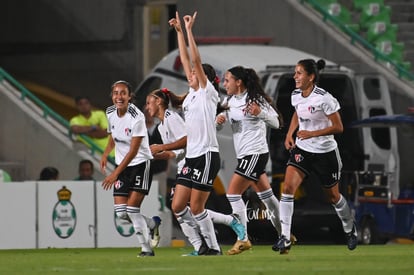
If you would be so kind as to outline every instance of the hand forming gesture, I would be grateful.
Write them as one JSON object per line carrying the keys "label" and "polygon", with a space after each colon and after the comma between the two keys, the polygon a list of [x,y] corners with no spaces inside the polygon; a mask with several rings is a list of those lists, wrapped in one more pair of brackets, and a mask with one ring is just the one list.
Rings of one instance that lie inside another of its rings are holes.
{"label": "hand forming gesture", "polygon": [[193,16],[187,15],[186,14],[183,18],[185,23],[185,26],[187,30],[192,29],[192,27],[195,21],[197,15],[197,11],[195,12],[194,12]]}
{"label": "hand forming gesture", "polygon": [[171,27],[174,27],[177,32],[181,32],[182,30],[181,26],[181,22],[180,20],[178,10],[176,13],[176,17],[169,20],[169,22],[168,22]]}

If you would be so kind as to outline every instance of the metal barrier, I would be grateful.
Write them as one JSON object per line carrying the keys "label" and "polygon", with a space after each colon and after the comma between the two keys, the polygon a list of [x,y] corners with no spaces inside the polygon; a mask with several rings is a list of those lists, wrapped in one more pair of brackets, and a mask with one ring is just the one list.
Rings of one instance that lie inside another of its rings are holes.
{"label": "metal barrier", "polygon": [[[27,98],[35,104],[42,109],[43,118],[47,119],[49,117],[53,118],[66,132],[62,132],[71,139],[74,140],[73,135],[71,131],[69,122],[57,113],[50,108],[42,101],[36,96],[27,89],[9,74],[2,68],[0,66],[0,81],[4,79],[11,85],[15,87],[20,93],[20,98],[23,102]],[[103,150],[90,138],[83,134],[78,135],[86,142],[88,146],[91,151],[91,155],[94,155],[96,153],[102,154]],[[108,156],[108,160],[111,164],[115,165],[115,161],[113,157]]]}

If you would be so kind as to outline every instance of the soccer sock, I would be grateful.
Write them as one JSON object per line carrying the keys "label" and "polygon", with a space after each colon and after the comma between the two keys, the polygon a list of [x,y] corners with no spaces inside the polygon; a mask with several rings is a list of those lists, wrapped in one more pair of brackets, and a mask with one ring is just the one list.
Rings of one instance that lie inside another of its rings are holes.
{"label": "soccer sock", "polygon": [[192,225],[189,224],[184,221],[182,217],[176,216],[178,222],[184,234],[193,247],[195,251],[199,250],[202,244],[202,239],[199,231],[195,221],[195,219]]}
{"label": "soccer sock", "polygon": [[290,240],[290,236],[292,219],[294,208],[294,195],[282,193],[280,203],[280,211],[281,231],[281,235],[285,236],[288,240]]}
{"label": "soccer sock", "polygon": [[148,228],[153,229],[155,226],[156,225],[154,220],[151,218],[147,217],[144,215],[142,215],[144,218],[148,227]]}
{"label": "soccer sock", "polygon": [[269,189],[262,192],[257,192],[257,194],[259,198],[263,203],[266,207],[267,211],[267,214],[271,221],[274,227],[277,231],[280,236],[281,232],[281,227],[279,209],[279,202],[275,196],[274,195],[272,189],[269,188]]}
{"label": "soccer sock", "polygon": [[150,245],[149,234],[148,226],[144,217],[140,212],[140,208],[139,207],[127,206],[127,213],[133,224],[136,235],[137,235],[138,241],[140,243],[142,252],[152,252],[152,249]]}
{"label": "soccer sock", "polygon": [[233,217],[230,215],[226,215],[222,213],[217,212],[207,209],[209,215],[213,223],[222,224],[230,226],[231,222],[233,221]]}
{"label": "soccer sock", "polygon": [[339,201],[335,204],[332,204],[338,216],[341,220],[343,228],[345,233],[348,233],[352,231],[353,225],[353,217],[350,209],[345,198],[344,198],[341,193]]}
{"label": "soccer sock", "polygon": [[[229,201],[233,211],[233,213],[238,215],[241,223],[246,229],[246,233],[247,233],[247,222],[248,221],[247,216],[247,209],[241,195],[235,194],[228,194],[226,195]],[[248,239],[248,234],[244,237],[246,238],[242,241],[247,241]]]}
{"label": "soccer sock", "polygon": [[208,214],[207,210],[205,210],[199,214],[193,216],[199,226],[201,233],[203,236],[209,248],[219,251],[221,251],[221,250],[216,237],[213,223],[211,219]]}
{"label": "soccer sock", "polygon": [[127,204],[114,204],[114,210],[117,217],[124,220],[128,220],[129,218],[127,212]]}

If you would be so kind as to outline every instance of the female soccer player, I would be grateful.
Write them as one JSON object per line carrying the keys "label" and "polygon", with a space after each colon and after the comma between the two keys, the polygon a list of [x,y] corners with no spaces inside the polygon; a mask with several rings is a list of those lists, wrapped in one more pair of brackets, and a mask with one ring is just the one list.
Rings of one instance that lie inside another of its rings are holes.
{"label": "female soccer player", "polygon": [[[317,86],[319,78],[319,71],[325,67],[325,61],[320,59],[317,63],[312,59],[303,59],[296,64],[294,78],[296,87],[291,96],[291,104],[295,109],[285,141],[285,148],[291,152],[287,165],[280,203],[280,214],[282,229],[282,235],[272,248],[276,251],[280,251],[280,254],[287,254],[292,246],[289,239],[294,205],[294,194],[306,176],[313,172],[319,179],[329,202],[333,205],[342,224],[347,237],[347,244],[350,251],[357,247],[357,232],[352,214],[345,198],[340,194],[338,184],[340,179],[342,164],[334,134],[343,133],[343,126],[339,112],[340,106],[337,100],[328,92]],[[293,139],[296,131],[296,140]]]}
{"label": "female soccer player", "polygon": [[[187,136],[185,130],[185,125],[184,121],[178,113],[171,109],[169,109],[170,97],[172,93],[168,89],[164,88],[155,90],[148,95],[146,101],[146,110],[150,116],[158,118],[161,121],[158,127],[162,140],[163,144],[156,144],[150,145],[151,150],[155,159],[176,159],[177,163],[177,177],[180,173],[185,163],[185,148],[187,140]],[[184,234],[188,239],[195,249],[191,253],[182,255],[184,256],[195,256],[202,255],[205,251],[205,243],[200,233],[199,229],[194,219],[189,223],[183,220],[181,217],[177,216],[177,219]],[[219,221],[229,226],[238,234],[245,234],[245,228],[242,226],[237,218],[231,216],[227,219]]]}
{"label": "female soccer player", "polygon": [[[278,232],[280,232],[279,209],[279,203],[272,190],[267,176],[265,172],[265,168],[269,157],[269,151],[266,136],[266,125],[278,129],[281,124],[280,117],[273,107],[270,105],[271,101],[270,97],[266,95],[260,83],[259,78],[254,70],[240,66],[231,68],[225,73],[224,86],[229,96],[223,103],[225,112],[217,116],[216,121],[219,126],[229,120],[233,131],[233,138],[238,164],[229,185],[227,192],[227,197],[232,207],[233,213],[240,217],[241,222],[247,229],[247,211],[246,206],[242,198],[242,194],[251,186],[257,192],[258,196],[271,214],[271,222]],[[239,238],[227,254],[232,255],[238,254],[251,248],[251,244],[246,233],[243,238]],[[222,214],[210,212],[214,222],[217,222],[225,217]]]}
{"label": "female soccer player", "polygon": [[140,208],[145,196],[149,192],[151,184],[150,161],[153,158],[149,147],[147,130],[145,124],[145,116],[134,104],[130,103],[132,96],[131,86],[128,82],[120,80],[113,84],[111,93],[113,105],[106,109],[106,114],[108,121],[108,127],[109,139],[108,144],[102,156],[100,165],[103,173],[105,173],[107,158],[111,151],[115,148],[115,157],[116,167],[113,172],[106,176],[102,183],[103,188],[107,190],[113,187],[114,205],[116,215],[120,218],[130,220],[133,225],[141,247],[141,252],[137,257],[154,256],[154,252],[151,245],[150,232],[154,238],[159,239],[158,230],[161,221],[159,217],[148,218],[140,213]]}
{"label": "female soccer player", "polygon": [[[172,203],[172,208],[176,216],[181,218],[186,222],[190,223],[193,217],[197,223],[209,249],[205,252],[198,254],[213,255],[221,255],[222,253],[215,234],[213,223],[205,207],[206,202],[212,189],[214,180],[219,170],[220,165],[219,148],[216,135],[215,120],[217,106],[219,102],[218,85],[215,81],[217,77],[214,68],[208,64],[202,64],[200,55],[192,32],[192,28],[196,18],[197,12],[183,17],[185,24],[190,53],[188,53],[184,35],[182,30],[178,11],[176,17],[171,19],[168,23],[176,29],[181,60],[189,85],[189,92],[181,99],[185,120],[185,128],[187,135],[186,155],[185,164],[178,177],[175,192]],[[190,201],[190,209],[186,206]]]}

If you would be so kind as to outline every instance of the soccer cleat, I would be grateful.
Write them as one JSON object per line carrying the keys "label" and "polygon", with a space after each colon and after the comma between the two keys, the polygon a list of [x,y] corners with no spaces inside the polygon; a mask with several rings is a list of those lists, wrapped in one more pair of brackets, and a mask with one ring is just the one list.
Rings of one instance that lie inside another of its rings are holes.
{"label": "soccer cleat", "polygon": [[197,255],[205,255],[209,249],[209,248],[206,243],[203,237],[202,239],[202,243],[197,253]]}
{"label": "soccer cleat", "polygon": [[155,256],[154,252],[153,251],[151,252],[141,252],[141,253],[136,256],[138,257],[148,257]]}
{"label": "soccer cleat", "polygon": [[242,253],[244,251],[249,250],[252,246],[251,242],[249,240],[245,241],[237,240],[236,242],[231,249],[227,251],[227,255],[234,255]]}
{"label": "soccer cleat", "polygon": [[357,247],[358,241],[357,235],[357,231],[355,223],[354,222],[351,232],[347,233],[346,232],[347,245],[349,250],[353,250]]}
{"label": "soccer cleat", "polygon": [[203,255],[208,256],[217,256],[222,255],[222,251],[221,250],[217,250],[209,248],[205,254]]}
{"label": "soccer cleat", "polygon": [[[291,245],[295,245],[297,243],[297,239],[295,235],[291,234],[290,239]],[[280,251],[279,250],[279,248],[277,244],[278,244],[278,241],[276,241],[276,243],[272,246],[272,250],[276,252]]]}
{"label": "soccer cleat", "polygon": [[161,223],[161,218],[158,216],[153,216],[152,218],[155,223],[155,225],[153,229],[150,229],[151,243],[151,247],[153,248],[158,246],[160,241],[160,238],[159,227]]}
{"label": "soccer cleat", "polygon": [[231,215],[233,218],[232,223],[231,221],[230,226],[235,233],[237,234],[237,238],[242,241],[245,237],[246,233],[246,229],[244,225],[241,222],[238,215],[236,214],[231,214]]}
{"label": "soccer cleat", "polygon": [[183,254],[180,256],[199,256],[198,251],[195,250],[187,254]]}
{"label": "soccer cleat", "polygon": [[272,246],[272,250],[277,251],[279,251],[280,254],[288,254],[291,247],[292,242],[289,240],[283,235],[278,239],[278,241]]}

